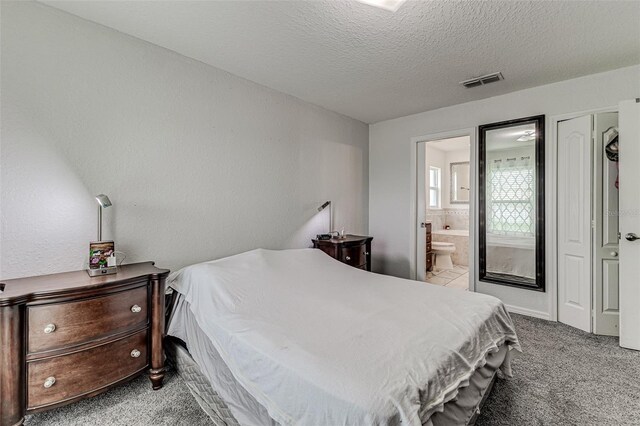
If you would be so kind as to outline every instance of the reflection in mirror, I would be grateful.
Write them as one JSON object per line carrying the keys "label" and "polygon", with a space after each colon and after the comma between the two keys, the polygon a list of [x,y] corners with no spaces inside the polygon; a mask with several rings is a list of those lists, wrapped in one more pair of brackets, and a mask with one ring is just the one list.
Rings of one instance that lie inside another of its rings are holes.
{"label": "reflection in mirror", "polygon": [[469,176],[470,166],[469,162],[455,162],[450,164],[450,204],[469,204],[469,194],[470,190],[469,181]]}
{"label": "reflection in mirror", "polygon": [[544,172],[543,168],[544,116],[480,126],[480,207],[480,280],[540,290],[544,290]]}

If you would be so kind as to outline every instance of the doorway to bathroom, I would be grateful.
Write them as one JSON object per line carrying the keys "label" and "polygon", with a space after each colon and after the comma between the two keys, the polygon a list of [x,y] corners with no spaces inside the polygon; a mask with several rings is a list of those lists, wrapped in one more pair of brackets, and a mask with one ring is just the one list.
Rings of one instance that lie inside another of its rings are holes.
{"label": "doorway to bathroom", "polygon": [[470,233],[470,225],[473,221],[469,208],[473,193],[472,185],[473,179],[470,164],[470,153],[471,137],[467,135],[422,141],[417,144],[417,213],[418,225],[416,242],[417,260],[416,265],[417,279],[427,283],[462,290],[469,290],[470,286],[469,268],[470,260],[474,245]]}

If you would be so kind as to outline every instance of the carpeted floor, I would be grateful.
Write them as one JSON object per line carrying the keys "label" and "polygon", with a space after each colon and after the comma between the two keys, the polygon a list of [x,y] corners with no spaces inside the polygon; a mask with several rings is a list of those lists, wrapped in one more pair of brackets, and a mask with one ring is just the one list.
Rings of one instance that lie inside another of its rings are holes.
{"label": "carpeted floor", "polygon": [[562,324],[511,314],[524,352],[513,360],[514,378],[507,380],[498,380],[485,404],[476,425],[640,425],[640,352],[619,347],[617,338],[589,334]]}
{"label": "carpeted floor", "polygon": [[[561,324],[513,315],[524,352],[513,361],[514,379],[498,380],[481,413],[476,425],[640,425],[640,352],[619,348],[617,338],[590,335]],[[143,376],[127,384],[94,398],[51,411],[28,416],[25,424],[29,426],[42,425],[68,426],[73,425],[204,425],[211,424],[179,377],[169,373],[162,391],[152,391],[148,379]]]}

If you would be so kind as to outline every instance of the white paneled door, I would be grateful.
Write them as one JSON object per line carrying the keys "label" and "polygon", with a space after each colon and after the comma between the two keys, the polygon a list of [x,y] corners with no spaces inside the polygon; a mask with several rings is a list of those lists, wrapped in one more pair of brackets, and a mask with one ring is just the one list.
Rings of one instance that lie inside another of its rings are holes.
{"label": "white paneled door", "polygon": [[574,327],[591,332],[591,272],[592,268],[591,239],[591,164],[592,116],[588,115],[570,120],[558,122],[558,278],[558,320]]}
{"label": "white paneled door", "polygon": [[620,346],[640,350],[640,239],[634,239],[640,235],[640,100],[629,100],[621,103],[619,108],[620,156],[619,164],[620,210],[619,220],[621,234],[620,249]]}

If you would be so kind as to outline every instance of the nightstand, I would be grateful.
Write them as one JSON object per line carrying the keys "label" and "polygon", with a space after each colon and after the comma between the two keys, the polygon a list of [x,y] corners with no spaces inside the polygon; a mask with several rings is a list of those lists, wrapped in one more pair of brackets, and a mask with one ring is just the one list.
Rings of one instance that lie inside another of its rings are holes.
{"label": "nightstand", "polygon": [[162,340],[164,332],[164,285],[168,270],[154,267],[152,262],[121,266],[115,275],[90,277],[85,270],[73,272],[1,281],[0,286],[0,425],[21,425],[25,414],[50,409],[101,393],[148,370],[153,389],[161,388],[164,375],[164,355],[162,349]]}
{"label": "nightstand", "polygon": [[357,268],[371,271],[371,242],[373,238],[368,236],[346,235],[344,239],[334,238],[327,240],[322,240],[312,239],[313,247],[320,249],[332,257],[344,263]]}

